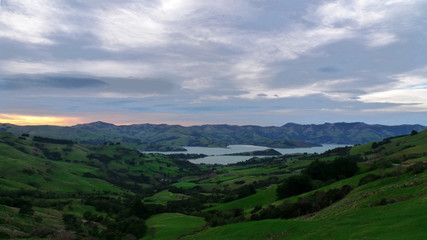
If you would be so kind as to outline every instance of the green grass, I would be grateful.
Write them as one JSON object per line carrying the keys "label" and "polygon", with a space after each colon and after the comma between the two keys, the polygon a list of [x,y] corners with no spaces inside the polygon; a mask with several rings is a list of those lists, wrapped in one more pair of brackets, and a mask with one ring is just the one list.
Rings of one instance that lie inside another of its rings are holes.
{"label": "green grass", "polygon": [[[261,202],[263,206],[270,204],[279,205],[284,201],[295,201],[300,197],[312,194],[316,191],[325,191],[348,184],[355,188],[352,192],[343,199],[320,211],[315,214],[291,220],[274,219],[244,222],[209,228],[183,239],[266,239],[389,239],[393,240],[408,239],[425,239],[427,226],[427,172],[415,175],[411,173],[397,173],[406,169],[399,170],[400,166],[387,169],[380,169],[369,172],[369,165],[361,164],[361,174],[334,183],[301,195],[278,201],[272,200],[275,192],[260,191],[254,195],[231,202],[217,205],[210,209],[227,210],[237,206],[245,209],[248,217],[248,212],[256,202]],[[353,148],[350,154],[355,155],[367,156],[369,164],[378,159],[394,160],[398,159],[402,160],[407,164],[413,162],[426,161],[427,143],[427,131],[422,131],[418,135],[400,137],[391,139],[391,142],[383,145],[383,149],[372,150],[372,144],[367,144]],[[397,174],[362,185],[358,186],[360,179],[368,174],[380,175],[391,173]],[[381,201],[391,199],[398,202],[380,205]],[[299,160],[294,166],[302,166],[307,163]],[[266,197],[264,202],[258,199],[261,195]]]}
{"label": "green grass", "polygon": [[166,213],[164,214],[155,215],[151,217],[146,221],[148,229],[147,233],[143,240],[173,240],[183,236],[193,234],[198,231],[202,230],[205,223],[204,219],[200,217],[189,216],[177,213]]}
{"label": "green grass", "polygon": [[[85,192],[104,191],[109,191],[119,193],[126,192],[100,179],[92,178],[86,178],[82,177],[83,173],[89,172],[93,173],[97,171],[95,168],[87,165],[56,161],[55,162],[26,154],[15,149],[8,145],[0,144],[0,162],[2,166],[0,170],[0,176],[4,177],[0,181],[4,183],[0,187],[0,189],[11,190],[27,189],[30,190],[48,190],[52,192],[70,192],[81,191]],[[24,172],[28,169],[29,173]]]}
{"label": "green grass", "polygon": [[[301,195],[277,201],[275,183],[292,174],[297,174],[312,161],[310,156],[265,164],[261,162],[243,166],[211,166],[203,165],[204,174],[183,174],[186,168],[161,155],[142,155],[138,152],[117,145],[93,147],[76,144],[67,146],[58,144],[45,144],[41,147],[29,139],[22,139],[0,132],[0,190],[16,191],[21,189],[28,190],[48,191],[60,194],[62,200],[72,202],[59,210],[35,207],[35,215],[43,218],[42,224],[35,223],[34,217],[18,215],[18,209],[0,205],[0,231],[14,234],[14,238],[27,237],[32,228],[48,226],[57,229],[63,229],[62,213],[72,213],[81,218],[85,211],[99,214],[94,207],[83,205],[80,199],[69,197],[69,193],[93,193],[114,196],[130,192],[93,175],[105,176],[114,173],[117,179],[132,173],[134,178],[144,173],[144,182],[133,182],[125,180],[135,186],[149,188],[169,177],[173,187],[181,188],[182,193],[174,193],[164,190],[144,199],[144,203],[152,203],[166,205],[169,201],[183,200],[201,195],[209,198],[217,192],[217,198],[211,197],[219,202],[230,194],[237,195],[235,189],[256,181],[270,187],[259,187],[255,194],[223,204],[206,202],[204,206],[213,206],[203,211],[215,209],[224,211],[236,208],[244,209],[244,215],[248,220],[255,205],[265,207],[271,204],[278,206],[285,201],[297,201],[299,197],[310,195],[317,191],[326,191],[348,184],[355,188],[345,198],[314,214],[290,220],[274,219],[236,223],[218,227],[206,227],[204,218],[176,213],[168,213],[151,216],[147,221],[148,232],[144,239],[312,239],[424,239],[427,227],[427,172],[418,174],[404,173],[406,166],[418,161],[427,161],[427,130],[413,136],[398,137],[376,149],[372,149],[372,143],[354,147],[351,151],[351,155],[359,155],[367,159],[367,163],[358,163],[361,167],[360,174],[331,184]],[[369,170],[378,159],[402,162],[402,166],[387,169]],[[389,173],[398,173],[397,169],[402,169],[402,174],[392,175],[358,187],[359,180],[368,174],[383,175]],[[59,153],[63,160],[57,161],[48,160],[43,154],[42,148]],[[88,158],[88,154],[100,154],[112,159],[109,163]],[[391,199],[397,202],[379,206],[379,203]],[[191,189],[200,185],[200,191]],[[46,201],[55,201],[60,199],[46,199]],[[172,182],[181,177],[181,182]],[[278,177],[273,180],[269,181],[269,177]]]}
{"label": "green grass", "polygon": [[276,190],[277,186],[272,186],[264,190],[259,191],[256,193],[252,195],[233,201],[227,203],[221,204],[212,208],[207,209],[204,211],[213,210],[229,210],[235,208],[241,208],[245,210],[245,211],[249,211],[253,209],[254,207],[258,205],[263,206],[267,205],[275,201],[276,199]]}
{"label": "green grass", "polygon": [[198,184],[190,182],[179,182],[172,185],[173,186],[179,188],[192,188],[198,186]]}
{"label": "green grass", "polygon": [[173,193],[167,190],[163,190],[163,191],[157,193],[149,197],[145,198],[144,197],[144,202],[154,203],[159,204],[166,205],[167,201],[181,200],[189,198],[189,196],[183,194],[177,193]]}
{"label": "green grass", "polygon": [[[372,182],[357,188],[342,200],[319,212],[313,216],[306,216],[298,220],[284,220],[278,219],[246,222],[211,228],[182,239],[188,240],[193,239],[255,239],[373,239],[389,239],[393,240],[416,239],[425,239],[425,229],[427,229],[427,203],[427,173],[417,175],[407,174],[396,177],[390,177]],[[398,202],[382,206],[377,205],[383,199],[397,198]],[[346,181],[355,182],[356,178],[344,180]],[[342,185],[346,182],[338,182],[334,185]]]}
{"label": "green grass", "polygon": [[[35,212],[33,216],[22,215],[18,213],[19,209],[2,205],[0,205],[0,232],[6,233],[13,239],[27,239],[28,235],[27,233],[35,229],[42,228],[63,229],[62,220],[62,214],[58,211],[50,209],[47,211],[44,209],[39,208],[35,208]],[[42,217],[42,223],[35,221],[35,217]]]}

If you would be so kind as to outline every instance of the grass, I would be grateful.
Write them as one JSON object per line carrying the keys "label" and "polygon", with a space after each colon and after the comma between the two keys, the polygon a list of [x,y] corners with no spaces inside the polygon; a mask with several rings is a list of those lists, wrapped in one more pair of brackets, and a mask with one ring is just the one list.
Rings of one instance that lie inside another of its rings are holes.
{"label": "grass", "polygon": [[168,201],[181,200],[189,198],[189,196],[183,194],[177,193],[173,193],[167,190],[163,190],[163,191],[157,193],[151,196],[144,199],[144,202],[149,203],[153,203],[165,205]]}
{"label": "grass", "polygon": [[[59,211],[53,210],[45,211],[45,209],[36,208],[33,216],[30,216],[18,214],[19,209],[2,205],[0,205],[0,231],[8,234],[13,239],[27,239],[28,235],[25,233],[35,229],[42,228],[63,229],[62,220],[62,215]],[[35,217],[42,217],[42,222],[35,221]]]}
{"label": "grass", "polygon": [[192,188],[198,186],[198,184],[190,182],[179,182],[172,185],[173,186],[179,188]]}
{"label": "grass", "polygon": [[[425,229],[427,229],[427,206],[426,202],[427,198],[427,172],[420,175],[407,174],[397,177],[391,177],[375,181],[360,187],[353,191],[345,198],[311,217],[298,220],[284,220],[278,219],[246,222],[210,228],[182,239],[188,240],[193,239],[205,239],[209,240],[220,239],[320,239],[388,239],[392,240],[417,239],[425,239]],[[382,206],[376,206],[382,198],[401,198],[398,202]],[[410,186],[414,181],[418,181],[418,185]],[[338,185],[345,184],[338,181]]]}
{"label": "grass", "polygon": [[212,208],[207,209],[204,211],[215,210],[229,210],[235,208],[241,208],[245,210],[245,211],[249,211],[253,209],[254,207],[258,205],[263,206],[267,205],[275,201],[276,199],[276,190],[277,186],[272,186],[264,190],[259,191],[256,193],[252,195],[233,201],[227,203],[221,204]]}
{"label": "grass", "polygon": [[202,230],[205,223],[204,219],[200,217],[189,216],[178,213],[165,213],[163,214],[155,215],[151,217],[146,221],[148,229],[147,234],[142,240],[172,240],[177,239],[184,236],[193,234],[198,231]]}
{"label": "grass", "polygon": [[[209,228],[190,236],[183,238],[188,240],[193,239],[289,239],[389,239],[393,240],[408,239],[425,239],[425,229],[427,229],[427,203],[427,172],[417,174],[409,173],[404,173],[405,167],[397,166],[391,168],[369,171],[369,165],[361,164],[361,173],[353,177],[339,181],[316,190],[286,199],[288,201],[296,201],[299,197],[309,195],[316,191],[326,191],[333,188],[339,188],[346,184],[350,185],[355,188],[352,192],[343,199],[312,215],[306,216],[291,220],[274,219],[244,222]],[[427,149],[427,132],[423,131],[417,135],[394,138],[388,143],[383,145],[383,149],[372,150],[372,144],[367,144],[353,148],[350,154],[368,157],[368,164],[378,159],[392,160],[397,159],[404,160],[406,164],[413,162],[425,161]],[[272,202],[273,191],[269,193],[265,190],[251,196],[231,202],[217,205],[210,209],[226,210],[235,207],[242,207],[248,212],[255,202],[262,202],[264,206],[269,204],[280,205],[284,200]],[[362,186],[358,186],[360,179],[369,174],[383,175],[389,173],[393,173],[387,177],[368,183]],[[266,198],[265,202],[256,198],[260,196],[268,196],[270,193],[270,199]],[[387,204],[383,206],[385,200],[394,200]]]}
{"label": "grass", "polygon": [[[351,155],[359,155],[367,159],[367,163],[358,163],[361,168],[360,174],[331,184],[309,192],[283,200],[276,201],[276,183],[291,174],[298,174],[311,160],[310,155],[300,159],[272,162],[268,164],[260,162],[249,165],[211,166],[203,165],[204,175],[190,174],[181,174],[186,168],[161,155],[141,155],[136,151],[128,150],[118,145],[93,147],[76,144],[68,146],[57,144],[43,144],[52,152],[58,152],[63,160],[57,161],[48,160],[31,140],[20,140],[4,133],[0,133],[0,176],[0,190],[16,191],[20,189],[46,191],[57,193],[101,193],[112,196],[130,192],[92,175],[107,174],[105,170],[114,171],[118,178],[132,173],[135,178],[142,173],[150,179],[143,183],[138,182],[139,186],[152,187],[152,182],[163,181],[166,177],[181,193],[175,193],[164,190],[144,199],[144,203],[166,204],[171,201],[187,199],[200,194],[208,198],[216,193],[220,196],[211,201],[221,202],[229,194],[236,194],[235,190],[244,185],[263,182],[255,194],[223,204],[206,202],[205,206],[213,206],[206,210],[228,210],[241,207],[245,212],[244,217],[249,218],[253,208],[257,206],[279,205],[285,201],[297,201],[299,197],[310,195],[317,191],[326,191],[348,184],[355,188],[345,198],[314,214],[290,220],[274,219],[236,223],[217,227],[207,227],[203,218],[175,213],[166,213],[152,216],[147,220],[148,232],[144,239],[300,239],[424,239],[427,226],[427,172],[417,174],[405,173],[405,167],[415,162],[427,161],[427,132],[425,131],[413,136],[397,137],[375,149],[369,144],[354,147],[351,151]],[[13,232],[15,238],[27,237],[32,228],[48,226],[57,229],[63,229],[62,213],[71,213],[81,217],[85,211],[96,213],[96,208],[83,205],[79,198],[61,197],[53,201],[65,200],[69,201],[63,209],[58,210],[43,208],[37,205],[35,215],[43,219],[42,224],[36,223],[34,217],[17,214],[18,209],[0,205],[0,231]],[[392,168],[370,171],[372,164],[379,159],[395,162],[403,162],[404,165]],[[374,181],[358,187],[359,180],[368,174],[384,175],[389,173],[397,173]],[[112,159],[109,163],[87,158],[88,154],[99,154]],[[182,176],[181,181],[173,184],[173,180]],[[392,203],[379,205],[392,198]]]}
{"label": "grass", "polygon": [[82,177],[83,173],[89,172],[93,173],[97,171],[94,167],[81,164],[55,161],[55,162],[49,161],[45,159],[29,155],[19,151],[6,144],[0,144],[0,161],[2,165],[0,172],[0,176],[4,177],[0,181],[4,183],[0,188],[6,190],[17,190],[22,189],[34,190],[38,189],[42,190],[48,190],[52,192],[61,192],[63,193],[79,191],[85,192],[104,191],[116,192],[117,193],[126,192],[100,179]]}

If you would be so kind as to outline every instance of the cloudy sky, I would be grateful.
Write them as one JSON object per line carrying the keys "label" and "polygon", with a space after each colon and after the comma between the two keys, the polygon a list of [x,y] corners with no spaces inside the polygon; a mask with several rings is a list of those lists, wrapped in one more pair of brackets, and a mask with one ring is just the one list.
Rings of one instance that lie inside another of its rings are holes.
{"label": "cloudy sky", "polygon": [[0,121],[21,124],[52,124],[69,125],[100,120],[119,124],[142,123],[166,123],[187,125],[214,123],[273,125],[279,126],[289,122],[303,123],[344,122],[364,121],[370,123],[391,124],[418,123],[427,125],[427,0],[233,0],[145,0],[1,0],[0,17]]}

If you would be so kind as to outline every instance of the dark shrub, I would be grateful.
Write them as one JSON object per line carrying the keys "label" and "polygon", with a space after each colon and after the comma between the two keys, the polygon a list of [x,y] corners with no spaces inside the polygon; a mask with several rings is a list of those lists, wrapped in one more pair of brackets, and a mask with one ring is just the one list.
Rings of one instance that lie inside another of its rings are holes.
{"label": "dark shrub", "polygon": [[82,224],[81,220],[75,216],[71,214],[64,214],[62,218],[67,230],[73,230],[77,231],[81,230]]}
{"label": "dark shrub", "polygon": [[39,228],[34,230],[30,233],[32,237],[46,238],[50,235],[52,235],[56,231],[55,229],[47,228]]}
{"label": "dark shrub", "polygon": [[145,235],[147,228],[144,220],[136,217],[131,217],[120,221],[117,225],[119,230],[124,233],[132,234],[133,235],[137,238],[141,238]]}
{"label": "dark shrub", "polygon": [[412,165],[407,168],[407,172],[411,172],[415,174],[418,174],[424,172],[427,167],[423,162],[418,162]]}
{"label": "dark shrub", "polygon": [[7,233],[0,231],[0,239],[9,239],[10,237]]}
{"label": "dark shrub", "polygon": [[34,210],[33,210],[31,205],[25,205],[21,206],[18,213],[20,214],[27,215],[32,215],[34,214]]}
{"label": "dark shrub", "polygon": [[304,175],[295,175],[297,176],[292,176],[284,180],[284,182],[278,186],[276,192],[278,199],[280,199],[284,198],[301,194],[309,191],[312,190],[312,184],[311,180],[308,176]]}
{"label": "dark shrub", "polygon": [[318,180],[323,180],[321,181],[327,180],[331,178],[330,169],[327,163],[316,160],[309,165],[308,165],[304,171],[304,174],[306,174],[309,176],[313,179]]}

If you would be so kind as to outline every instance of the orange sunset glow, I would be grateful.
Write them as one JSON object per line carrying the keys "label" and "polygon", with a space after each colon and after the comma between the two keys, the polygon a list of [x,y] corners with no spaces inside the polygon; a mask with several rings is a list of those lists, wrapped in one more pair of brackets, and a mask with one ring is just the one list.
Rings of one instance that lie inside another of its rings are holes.
{"label": "orange sunset glow", "polygon": [[7,114],[0,114],[0,122],[5,123],[7,123],[19,125],[49,125],[68,126],[76,124],[81,120],[78,118],[69,117],[47,116],[33,116],[29,115]]}

